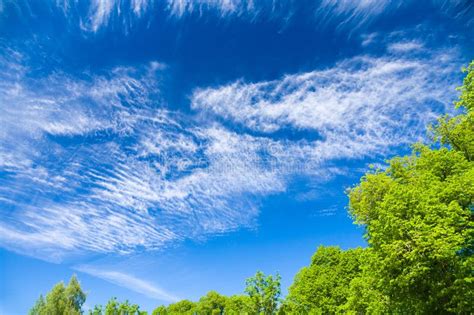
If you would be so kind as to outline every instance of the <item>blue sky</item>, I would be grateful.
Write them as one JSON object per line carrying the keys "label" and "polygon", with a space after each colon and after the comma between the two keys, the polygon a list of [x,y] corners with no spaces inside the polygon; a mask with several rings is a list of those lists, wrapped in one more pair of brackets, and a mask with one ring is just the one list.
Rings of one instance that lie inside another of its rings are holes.
{"label": "blue sky", "polygon": [[372,163],[382,168],[387,157],[407,152],[409,143],[426,140],[426,126],[441,113],[451,112],[456,88],[461,82],[460,68],[474,58],[474,5],[469,1],[266,1],[208,0],[188,1],[100,0],[88,1],[0,1],[0,314],[25,314],[40,293],[45,293],[57,282],[76,273],[89,296],[85,307],[105,302],[112,296],[138,303],[146,310],[183,298],[196,299],[213,289],[225,294],[242,293],[245,279],[258,271],[282,274],[284,290],[319,245],[338,245],[344,248],[364,246],[363,229],[353,225],[347,211],[346,189],[355,184]]}

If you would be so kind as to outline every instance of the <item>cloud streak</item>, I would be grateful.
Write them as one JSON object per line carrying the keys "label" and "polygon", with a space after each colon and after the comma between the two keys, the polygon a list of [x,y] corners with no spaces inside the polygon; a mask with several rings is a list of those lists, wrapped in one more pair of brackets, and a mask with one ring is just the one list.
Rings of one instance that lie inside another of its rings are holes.
{"label": "cloud streak", "polygon": [[[125,1],[113,0],[91,0],[85,3],[69,0],[57,0],[49,10],[54,11],[58,10],[68,18],[78,24],[84,32],[95,33],[107,27],[123,29],[127,32],[142,20],[150,22],[156,15],[163,19],[162,15],[175,19],[181,19],[191,16],[199,18],[212,16],[220,19],[237,18],[251,23],[258,20],[280,21],[282,26],[291,22],[298,12],[311,12],[312,23],[319,26],[325,26],[332,25],[340,30],[351,31],[369,26],[375,21],[393,13],[398,9],[412,6],[416,1],[409,0],[400,2],[381,0],[352,1],[348,0],[336,1],[330,0],[308,1],[284,1],[280,0],[262,1],[222,0],[162,0],[129,0]],[[464,20],[467,25],[471,25],[474,21],[472,17],[474,6],[461,0],[457,1],[431,0],[424,3],[435,8],[442,14],[452,16],[456,19]],[[28,0],[22,1],[10,1],[0,2],[0,14],[11,8],[23,15],[30,15],[33,7]]]}
{"label": "cloud streak", "polygon": [[144,295],[150,298],[162,301],[169,302],[175,302],[179,300],[179,298],[167,292],[161,288],[152,283],[138,278],[131,275],[116,271],[105,270],[101,270],[87,265],[83,265],[75,267],[76,270],[93,276],[102,279],[111,283],[117,285]]}

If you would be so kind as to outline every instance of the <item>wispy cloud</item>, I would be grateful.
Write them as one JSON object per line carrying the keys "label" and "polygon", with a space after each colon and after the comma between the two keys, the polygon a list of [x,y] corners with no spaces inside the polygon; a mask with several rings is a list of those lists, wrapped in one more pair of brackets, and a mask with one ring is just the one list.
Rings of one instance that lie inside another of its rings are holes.
{"label": "wispy cloud", "polygon": [[458,67],[453,58],[454,53],[450,51],[437,53],[424,57],[404,57],[399,55],[377,58],[365,56],[343,61],[331,68],[298,74],[287,75],[280,80],[252,83],[238,82],[215,88],[208,88],[196,90],[192,97],[192,107],[199,112],[205,111],[227,121],[239,124],[252,130],[263,132],[270,135],[284,128],[292,128],[314,132],[322,138],[315,147],[323,146],[327,158],[356,156],[391,146],[418,140],[428,122],[432,121],[439,112],[447,110],[443,105],[448,104],[453,95],[444,91],[453,89],[456,83],[452,74]]}
{"label": "wispy cloud", "polygon": [[[281,170],[269,171],[260,155],[271,140],[233,133],[218,125],[199,126],[189,117],[163,109],[159,99],[159,88],[149,72],[153,64],[142,69],[115,68],[104,76],[90,76],[80,79],[59,73],[31,81],[26,74],[28,70],[21,62],[21,56],[2,59],[3,76],[0,106],[2,124],[0,128],[0,160],[5,173],[0,179],[0,201],[4,215],[0,227],[0,242],[3,246],[19,252],[51,260],[59,260],[69,253],[94,252],[129,252],[139,248],[156,249],[187,238],[203,238],[210,234],[223,233],[245,226],[253,226],[258,210],[254,198],[285,190],[287,180]],[[275,154],[282,158],[287,149],[283,143],[274,142]],[[303,149],[293,144],[295,156],[301,161],[309,146]]]}
{"label": "wispy cloud", "polygon": [[389,44],[388,46],[388,50],[397,53],[406,53],[419,51],[424,49],[423,44],[418,41],[413,40],[411,41],[397,42]]}
{"label": "wispy cloud", "polygon": [[116,0],[93,0],[91,4],[88,16],[88,23],[90,30],[95,31],[108,24],[112,14],[121,15],[123,19],[129,19],[127,14],[130,13],[138,19],[145,12],[149,10],[163,10],[176,19],[188,16],[195,16],[199,17],[210,15],[222,18],[236,17],[250,21],[261,18],[271,20],[279,19],[284,23],[291,21],[293,14],[298,10],[312,11],[315,20],[320,25],[334,22],[342,28],[349,24],[353,27],[358,27],[370,21],[386,11],[389,7],[393,8],[399,6],[390,1],[339,1],[325,0],[313,2],[307,2],[267,1],[261,1],[257,2],[237,0],[198,0],[194,1],[184,0],[166,0],[164,7],[161,2],[131,1],[128,6]]}
{"label": "wispy cloud", "polygon": [[[185,18],[189,16],[200,17],[213,16],[221,19],[236,18],[250,22],[262,19],[266,20],[279,21],[283,24],[291,23],[297,12],[302,11],[311,14],[314,25],[321,26],[331,25],[337,29],[351,32],[351,31],[369,26],[374,22],[394,12],[399,8],[408,7],[417,2],[412,0],[402,1],[375,0],[355,1],[346,0],[338,1],[330,0],[308,1],[285,1],[281,0],[261,1],[226,0],[131,0],[127,1],[111,0],[90,0],[85,3],[71,0],[56,0],[52,6],[51,10],[58,9],[74,23],[78,23],[84,31],[95,33],[104,28],[111,27],[127,31],[141,20],[151,20],[155,16],[167,16],[177,19]],[[473,21],[472,14],[474,10],[474,5],[465,1],[427,0],[425,5],[437,8],[439,12],[465,21],[467,25],[472,25]],[[31,15],[32,9],[28,0],[21,1],[6,1],[0,2],[0,14],[6,9],[13,7],[15,11],[23,16]]]}
{"label": "wispy cloud", "polygon": [[[351,160],[385,153],[401,144],[419,139],[427,123],[433,120],[454,95],[445,92],[454,84],[458,67],[452,54],[442,52],[404,56],[399,50],[387,57],[359,57],[343,61],[327,69],[288,75],[278,80],[250,83],[239,81],[223,86],[196,90],[191,99],[195,116],[167,110],[160,100],[160,71],[165,68],[158,63],[132,68],[119,67],[101,75],[85,74],[78,78],[61,72],[31,80],[28,67],[18,52],[11,50],[1,58],[0,103],[0,165],[2,169],[0,180],[0,245],[18,252],[49,260],[62,260],[70,254],[97,253],[129,253],[140,249],[158,250],[186,239],[200,239],[246,227],[255,228],[261,198],[287,191],[294,178],[303,176],[320,183],[346,171],[333,163],[341,159]],[[282,130],[303,133],[299,140],[286,137]]]}
{"label": "wispy cloud", "polygon": [[140,279],[131,275],[116,271],[98,269],[94,267],[86,265],[76,266],[76,270],[93,276],[104,280],[114,284],[136,292],[144,295],[148,297],[162,301],[169,302],[175,302],[179,300],[179,298],[173,295],[154,284],[150,282]]}
{"label": "wispy cloud", "polygon": [[403,1],[396,2],[385,0],[376,0],[356,1],[344,0],[340,1],[328,0],[322,0],[315,10],[315,19],[322,24],[335,23],[339,29],[346,29],[349,25],[353,30],[371,22],[390,10],[396,9],[402,5]]}

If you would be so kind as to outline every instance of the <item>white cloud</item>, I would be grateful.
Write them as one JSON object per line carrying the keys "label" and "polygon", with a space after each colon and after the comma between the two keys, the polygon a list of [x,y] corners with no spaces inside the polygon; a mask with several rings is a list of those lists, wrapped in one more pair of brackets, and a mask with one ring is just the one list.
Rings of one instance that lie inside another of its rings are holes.
{"label": "white cloud", "polygon": [[[207,12],[205,11],[217,12],[222,18],[229,15],[258,14],[259,5],[256,5],[253,1],[231,0],[198,0],[194,1],[180,0],[167,0],[168,8],[172,16],[181,17],[190,14],[196,13],[201,15]],[[263,1],[259,6],[264,6]]]}
{"label": "white cloud", "polygon": [[107,281],[114,284],[128,289],[144,295],[148,297],[162,301],[169,302],[175,302],[179,300],[177,297],[167,292],[161,288],[154,284],[145,280],[140,279],[131,275],[116,271],[106,270],[102,270],[86,265],[82,265],[74,268],[79,271]]}
{"label": "white cloud", "polygon": [[321,154],[328,158],[345,158],[363,155],[392,146],[415,141],[439,112],[449,110],[449,102],[454,96],[454,87],[457,82],[452,75],[458,67],[453,58],[453,51],[432,54],[427,58],[411,58],[397,55],[377,58],[366,56],[343,61],[331,68],[304,73],[288,75],[278,80],[253,83],[236,82],[220,87],[199,89],[195,91],[191,99],[192,107],[197,111],[215,115],[226,120],[256,131],[263,132],[269,135],[286,128],[291,128],[316,133],[322,139],[315,142],[315,150],[322,146]]}
{"label": "white cloud", "polygon": [[14,60],[2,59],[3,74],[7,79],[0,81],[4,88],[0,93],[1,126],[0,131],[0,162],[8,173],[0,179],[0,203],[16,209],[4,216],[0,226],[0,245],[16,251],[49,260],[61,260],[69,254],[88,252],[110,252],[127,253],[138,248],[157,249],[187,238],[202,238],[211,234],[228,232],[244,226],[253,226],[258,210],[254,198],[286,190],[287,175],[296,170],[284,170],[281,161],[275,167],[265,164],[259,153],[271,144],[274,148],[273,157],[290,160],[290,155],[285,155],[292,147],[295,164],[300,161],[309,147],[300,152],[299,144],[286,144],[263,138],[256,138],[231,132],[220,126],[198,126],[188,117],[161,109],[158,84],[148,74],[152,66],[141,69],[116,68],[104,76],[89,76],[81,80],[61,73],[30,81],[25,67],[20,74],[21,58]]}
{"label": "white cloud", "polygon": [[[87,10],[83,10],[84,3],[73,0],[56,0],[54,5],[66,15],[79,23],[83,30],[94,33],[105,27],[114,27],[123,28],[126,32],[138,21],[154,15],[159,11],[175,18],[183,18],[191,15],[201,17],[211,15],[221,18],[237,17],[252,22],[259,18],[271,20],[279,20],[284,24],[292,20],[295,11],[302,10],[308,12],[314,16],[315,25],[326,25],[330,23],[340,29],[350,31],[367,25],[402,6],[408,6],[415,2],[411,0],[406,1],[370,0],[358,1],[344,0],[340,1],[328,0],[323,0],[302,4],[298,2],[277,0],[269,1],[217,0],[165,0],[161,1],[147,0],[132,0],[128,1],[110,0],[89,0]],[[472,7],[463,5],[462,1],[456,1],[432,0],[432,4],[442,12],[460,18],[468,16]],[[5,6],[15,6],[15,10],[19,11],[23,9],[14,1],[4,3],[0,2],[0,14]],[[28,10],[24,14],[31,14],[29,6],[25,5]],[[472,23],[474,19],[468,18],[468,23]]]}
{"label": "white cloud", "polygon": [[[11,51],[0,63],[2,70],[0,85],[0,164],[6,172],[0,179],[0,245],[18,252],[49,260],[64,260],[69,254],[98,253],[129,253],[138,249],[157,250],[187,239],[200,239],[246,227],[255,227],[261,198],[286,191],[295,177],[302,176],[320,184],[346,170],[334,166],[334,160],[349,160],[387,153],[390,149],[417,139],[437,113],[445,110],[444,105],[453,95],[449,93],[457,67],[449,55],[440,53],[424,58],[386,57],[382,58],[362,57],[344,61],[328,69],[288,75],[276,81],[251,83],[237,82],[221,87],[196,90],[192,98],[192,105],[197,114],[207,115],[208,120],[204,120],[164,109],[159,97],[160,88],[154,72],[164,68],[153,64],[137,68],[116,68],[103,75],[84,75],[81,79],[61,73],[30,80],[20,54]],[[274,136],[283,129],[310,134],[314,140],[285,138],[285,133]],[[225,120],[233,131],[212,119],[213,115]]]}
{"label": "white cloud", "polygon": [[392,10],[401,6],[404,2],[394,2],[387,0],[365,0],[361,1],[341,0],[338,1],[334,0],[322,0],[315,12],[315,19],[322,24],[337,21],[338,28],[344,28],[349,25],[354,29],[368,23],[373,19],[378,17],[390,9]]}
{"label": "white cloud", "polygon": [[[123,29],[126,33],[141,20],[150,20],[160,12],[179,19],[192,15],[197,17],[214,16],[222,19],[231,18],[237,18],[251,22],[260,19],[279,21],[284,25],[291,22],[296,12],[301,11],[307,12],[313,18],[315,26],[324,26],[330,24],[339,29],[349,33],[356,29],[363,28],[384,17],[391,14],[401,7],[409,7],[417,2],[412,0],[403,1],[373,0],[354,1],[350,0],[321,0],[311,3],[305,2],[277,0],[263,1],[223,0],[131,0],[127,1],[113,0],[89,0],[86,4],[76,0],[56,0],[52,5],[69,18],[73,25],[78,22],[83,31],[95,33],[104,28],[109,27],[117,29]],[[441,13],[445,14],[465,22],[468,27],[474,23],[472,16],[473,6],[462,1],[432,0],[425,5],[430,5]],[[18,13],[26,17],[31,15],[33,11],[28,2],[8,1],[0,1],[0,15],[4,12],[5,8],[12,7]]]}
{"label": "white cloud", "polygon": [[417,41],[407,41],[405,42],[399,42],[393,43],[388,45],[388,50],[393,52],[400,53],[404,53],[408,52],[419,51],[423,49],[423,44]]}

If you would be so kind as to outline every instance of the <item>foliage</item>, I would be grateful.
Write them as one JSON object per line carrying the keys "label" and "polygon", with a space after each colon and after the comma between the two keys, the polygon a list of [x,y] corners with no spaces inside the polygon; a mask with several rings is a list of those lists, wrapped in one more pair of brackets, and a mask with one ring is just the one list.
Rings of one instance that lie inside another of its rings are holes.
{"label": "foliage", "polygon": [[215,291],[210,291],[205,296],[201,298],[197,304],[196,309],[197,313],[202,314],[223,314],[225,307],[226,302],[226,298]]}
{"label": "foliage", "polygon": [[248,314],[253,314],[252,310],[253,310],[252,300],[249,296],[241,295],[234,295],[226,298],[225,309],[225,314],[233,315],[237,315],[237,314],[241,315]]}
{"label": "foliage", "polygon": [[47,294],[45,298],[41,295],[29,313],[31,315],[56,315],[68,314],[73,315],[78,314],[82,314],[82,306],[85,301],[86,296],[80,287],[80,285],[75,275],[73,275],[66,287],[63,282],[56,284],[51,291]]}
{"label": "foliage", "polygon": [[255,276],[247,279],[245,292],[249,295],[252,303],[252,307],[253,311],[257,314],[272,314],[276,313],[278,306],[279,298],[281,293],[280,282],[281,278],[278,273],[274,278],[272,275],[266,276],[260,271],[258,271]]}
{"label": "foliage", "polygon": [[196,312],[195,307],[196,309],[196,305],[195,303],[188,300],[182,300],[180,301],[169,305],[167,309],[167,314],[173,315],[184,314],[193,314]]}
{"label": "foliage", "polygon": [[443,116],[439,119],[437,126],[431,128],[434,133],[436,139],[442,143],[450,146],[455,150],[463,153],[468,161],[474,161],[474,75],[474,60],[468,67],[462,70],[467,74],[464,80],[464,85],[457,89],[461,91],[460,99],[455,103],[456,107],[465,110],[466,113],[455,117]]}
{"label": "foliage", "polygon": [[292,310],[301,313],[305,313],[311,311],[325,314],[332,313],[341,313],[346,302],[349,292],[349,285],[352,279],[360,275],[361,271],[360,269],[361,263],[367,251],[360,248],[344,251],[337,247],[326,247],[320,246],[312,258],[310,266],[302,268],[295,278],[294,282],[290,288],[287,300]]}
{"label": "foliage", "polygon": [[[366,276],[369,276],[391,312],[426,313],[468,313],[474,311],[474,279],[473,275],[474,265],[474,232],[473,211],[474,189],[474,130],[473,117],[474,99],[473,95],[474,63],[469,66],[460,99],[455,105],[464,107],[465,112],[453,118],[443,117],[433,129],[441,143],[449,146],[434,149],[421,145],[416,145],[412,155],[391,160],[388,170],[368,174],[362,178],[361,183],[350,191],[350,210],[356,222],[365,226],[367,240],[372,250],[373,259],[367,262]],[[362,287],[359,283],[358,290],[363,296]]]}
{"label": "foliage", "polygon": [[130,304],[128,300],[124,302],[119,302],[115,297],[110,299],[104,308],[100,305],[96,305],[93,310],[89,310],[89,315],[146,315],[148,312],[141,311],[139,306],[135,304]]}
{"label": "foliage", "polygon": [[162,305],[158,307],[153,310],[152,315],[166,315],[168,314],[166,306]]}

